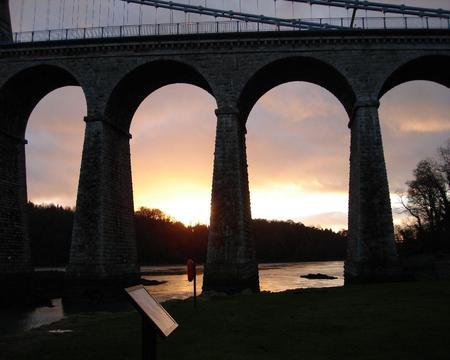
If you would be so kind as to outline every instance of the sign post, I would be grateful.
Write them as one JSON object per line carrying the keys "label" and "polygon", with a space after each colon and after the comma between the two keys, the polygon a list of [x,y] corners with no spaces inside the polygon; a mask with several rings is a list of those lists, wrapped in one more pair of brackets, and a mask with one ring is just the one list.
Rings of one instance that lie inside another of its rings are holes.
{"label": "sign post", "polygon": [[156,346],[157,338],[157,333],[152,322],[147,319],[143,317],[142,320],[142,360],[156,360],[157,358]]}
{"label": "sign post", "polygon": [[174,319],[170,315],[146,289],[142,285],[138,285],[125,289],[135,307],[142,317],[142,360],[156,360],[157,353],[156,350],[156,346],[157,334],[165,338],[169,336],[178,326]]}
{"label": "sign post", "polygon": [[194,304],[194,308],[195,307],[197,306],[196,295],[196,266],[195,262],[191,259],[188,259],[187,264],[187,269],[188,281],[191,282],[193,281]]}

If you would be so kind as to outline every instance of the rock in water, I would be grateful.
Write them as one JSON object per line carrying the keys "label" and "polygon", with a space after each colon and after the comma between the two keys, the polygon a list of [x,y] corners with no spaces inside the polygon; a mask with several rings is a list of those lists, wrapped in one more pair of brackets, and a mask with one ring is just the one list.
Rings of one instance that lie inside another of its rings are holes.
{"label": "rock in water", "polygon": [[312,279],[319,279],[328,280],[337,279],[337,277],[332,276],[324,274],[318,273],[314,274],[301,275],[301,278]]}

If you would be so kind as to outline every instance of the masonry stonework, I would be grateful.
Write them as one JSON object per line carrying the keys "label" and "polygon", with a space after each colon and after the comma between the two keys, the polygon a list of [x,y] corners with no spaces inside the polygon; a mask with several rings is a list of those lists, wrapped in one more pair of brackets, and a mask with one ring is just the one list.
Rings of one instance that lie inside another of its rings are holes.
{"label": "masonry stonework", "polygon": [[[263,93],[272,87],[287,81],[308,81],[327,88],[341,101],[351,120],[351,144],[349,210],[349,244],[345,270],[347,282],[368,281],[390,277],[395,270],[396,258],[388,186],[377,107],[379,97],[394,86],[409,80],[433,80],[449,87],[450,30],[364,31],[291,32],[221,34],[76,41],[0,45],[0,195],[0,220],[10,226],[1,230],[0,260],[13,254],[8,265],[0,268],[1,273],[29,271],[29,241],[26,228],[26,187],[23,145],[12,140],[24,138],[25,119],[39,100],[53,89],[68,85],[80,85],[86,97],[88,111],[73,236],[73,244],[68,272],[68,279],[109,279],[134,277],[137,273],[137,259],[133,223],[133,207],[128,128],[138,100],[162,86],[179,82],[200,86],[214,96],[217,102],[217,134],[213,178],[211,226],[204,286],[205,290],[238,291],[247,288],[257,290],[259,286],[250,223],[251,218],[245,145],[245,121],[252,106]],[[128,101],[112,108],[107,105],[124,98],[116,94],[126,94]],[[123,78],[129,78],[125,91],[117,92]],[[142,66],[147,70],[128,77],[131,72]]]}
{"label": "masonry stonework", "polygon": [[27,196],[26,191],[25,140],[0,133],[0,210],[0,279],[15,274],[26,274],[31,272],[31,257],[27,223],[26,202]]}
{"label": "masonry stonework", "polygon": [[349,212],[349,226],[347,250],[347,258],[345,264],[345,283],[375,281],[386,280],[387,276],[395,278],[398,273],[397,255],[395,246],[390,197],[378,113],[379,103],[377,99],[362,99],[355,104],[354,114],[350,124],[351,134]]}
{"label": "masonry stonework", "polygon": [[211,207],[211,216],[208,245],[203,284],[203,291],[213,290],[217,291],[232,292],[247,289],[259,292],[258,266],[256,262],[254,245],[251,230],[251,217],[245,139],[245,127],[239,116],[237,109],[232,107],[223,107],[216,110],[217,120]]}
{"label": "masonry stonework", "polygon": [[133,280],[138,278],[138,269],[133,215],[134,211],[132,191],[129,137],[127,133],[115,128],[102,119],[86,118],[86,129],[77,199],[76,211],[73,230],[70,260],[65,276],[71,281],[104,280]]}
{"label": "masonry stonework", "polygon": [[11,41],[12,39],[12,32],[10,16],[9,1],[10,0],[0,0],[0,42],[5,41]]}

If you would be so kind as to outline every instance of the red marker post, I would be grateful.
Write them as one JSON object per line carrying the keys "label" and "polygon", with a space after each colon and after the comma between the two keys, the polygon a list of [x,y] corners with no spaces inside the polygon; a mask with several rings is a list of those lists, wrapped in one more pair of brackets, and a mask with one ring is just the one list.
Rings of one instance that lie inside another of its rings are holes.
{"label": "red marker post", "polygon": [[191,259],[188,259],[187,264],[187,269],[188,281],[191,282],[193,281],[194,299],[194,307],[196,307],[196,266],[195,262]]}

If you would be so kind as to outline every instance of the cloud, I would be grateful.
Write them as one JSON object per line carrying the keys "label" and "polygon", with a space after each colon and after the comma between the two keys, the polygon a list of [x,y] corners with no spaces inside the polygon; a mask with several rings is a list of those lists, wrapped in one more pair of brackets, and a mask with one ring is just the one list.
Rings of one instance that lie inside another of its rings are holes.
{"label": "cloud", "polygon": [[138,109],[132,122],[131,131],[133,137],[131,143],[132,168],[134,189],[135,207],[145,206],[150,207],[156,207],[179,219],[189,223],[202,222],[209,222],[209,214],[211,190],[216,119],[214,111],[216,107],[215,100],[202,89],[189,85],[172,85],[160,89],[145,100]]}
{"label": "cloud", "polygon": [[248,160],[251,185],[261,186],[265,183],[273,181],[284,181],[292,183],[299,183],[305,189],[327,191],[345,191],[348,185],[349,131],[347,127],[348,118],[342,106],[335,97],[318,86],[311,84],[297,82],[279,86],[265,94],[256,105],[249,117],[247,127],[248,131],[247,138]]}
{"label": "cloud", "polygon": [[396,87],[383,96],[381,100],[380,112],[386,163],[391,191],[397,192],[405,188],[405,182],[412,178],[412,171],[420,160],[435,156],[437,147],[444,143],[446,139],[450,138],[450,93],[447,88],[434,83],[423,81],[412,81]]}
{"label": "cloud", "polygon": [[54,91],[42,99],[36,107],[30,117],[27,128],[26,135],[28,142],[26,146],[26,154],[28,194],[29,199],[37,203],[56,203],[66,206],[71,206],[75,205],[85,125],[83,119],[86,113],[86,103],[81,89],[76,87],[66,87]]}

